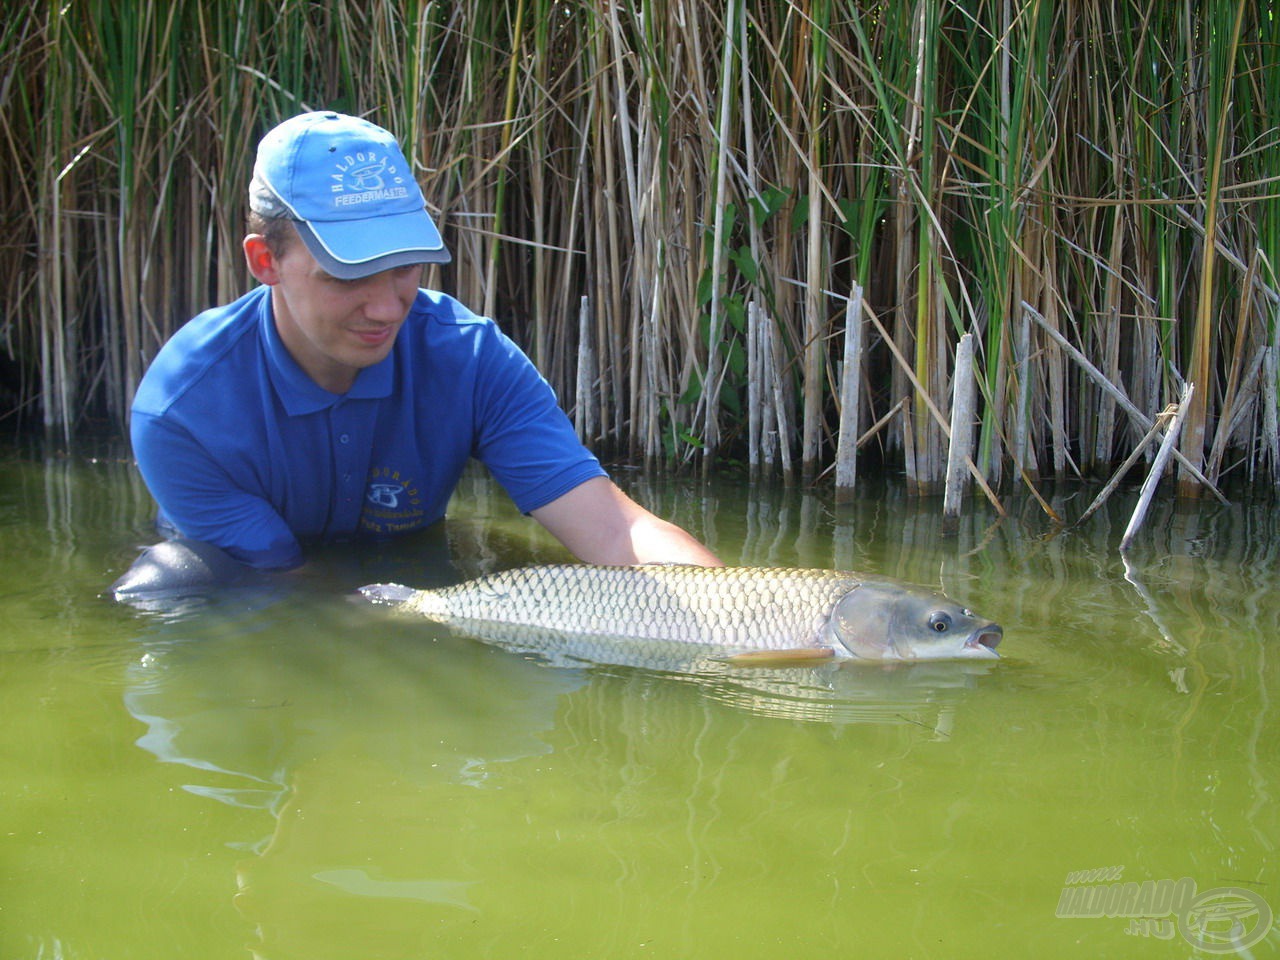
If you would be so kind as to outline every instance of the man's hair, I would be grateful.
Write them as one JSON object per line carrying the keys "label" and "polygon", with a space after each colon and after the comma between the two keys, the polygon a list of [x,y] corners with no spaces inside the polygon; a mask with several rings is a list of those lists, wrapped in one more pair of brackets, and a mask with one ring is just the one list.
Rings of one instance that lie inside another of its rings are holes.
{"label": "man's hair", "polygon": [[272,253],[277,257],[282,257],[298,238],[292,219],[283,217],[266,217],[252,210],[247,215],[247,229],[250,234],[261,234]]}

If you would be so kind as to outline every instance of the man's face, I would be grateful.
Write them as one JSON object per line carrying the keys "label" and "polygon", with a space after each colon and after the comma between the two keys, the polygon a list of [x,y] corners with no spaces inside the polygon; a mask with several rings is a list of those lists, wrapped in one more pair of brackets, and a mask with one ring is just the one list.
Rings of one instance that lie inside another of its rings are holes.
{"label": "man's face", "polygon": [[341,280],[330,275],[317,263],[300,239],[295,238],[280,254],[270,254],[271,266],[268,276],[254,269],[255,276],[272,286],[272,304],[279,335],[292,356],[318,385],[337,394],[348,391],[360,369],[377,364],[388,355],[418,291],[422,268],[419,264],[398,267],[355,280]]}

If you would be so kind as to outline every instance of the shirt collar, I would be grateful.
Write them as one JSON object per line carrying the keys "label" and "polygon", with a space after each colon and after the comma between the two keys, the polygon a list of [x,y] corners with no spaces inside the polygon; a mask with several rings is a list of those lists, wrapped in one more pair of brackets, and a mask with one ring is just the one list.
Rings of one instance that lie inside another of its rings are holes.
{"label": "shirt collar", "polygon": [[329,408],[346,399],[381,399],[390,395],[393,381],[393,359],[398,345],[379,363],[359,371],[352,387],[346,394],[336,394],[324,389],[314,382],[287,350],[277,330],[271,305],[270,288],[263,288],[264,292],[260,314],[260,332],[272,384],[288,415],[299,416],[313,413]]}

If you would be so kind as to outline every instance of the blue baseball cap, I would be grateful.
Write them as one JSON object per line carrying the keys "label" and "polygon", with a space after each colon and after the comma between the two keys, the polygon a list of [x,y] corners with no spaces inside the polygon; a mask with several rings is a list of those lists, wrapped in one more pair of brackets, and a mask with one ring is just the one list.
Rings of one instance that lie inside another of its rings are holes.
{"label": "blue baseball cap", "polygon": [[451,259],[437,228],[425,208],[425,199],[399,146],[390,132],[364,119],[328,111],[300,114],[274,127],[260,141],[250,189],[250,209],[264,217],[291,219],[310,253],[328,273],[341,279],[356,279],[394,267],[414,263],[445,263]]}

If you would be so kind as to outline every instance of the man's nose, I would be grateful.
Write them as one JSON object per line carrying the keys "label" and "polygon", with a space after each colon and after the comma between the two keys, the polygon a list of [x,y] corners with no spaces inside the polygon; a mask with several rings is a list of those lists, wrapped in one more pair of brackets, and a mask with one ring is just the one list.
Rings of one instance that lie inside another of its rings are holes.
{"label": "man's nose", "polygon": [[369,319],[381,322],[398,322],[404,319],[408,306],[392,274],[388,272],[371,277],[366,287],[367,296],[365,301],[364,312]]}

